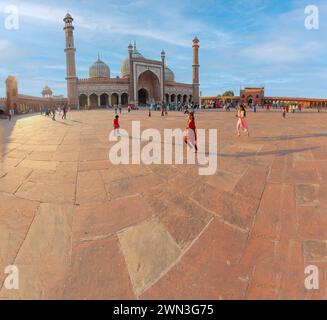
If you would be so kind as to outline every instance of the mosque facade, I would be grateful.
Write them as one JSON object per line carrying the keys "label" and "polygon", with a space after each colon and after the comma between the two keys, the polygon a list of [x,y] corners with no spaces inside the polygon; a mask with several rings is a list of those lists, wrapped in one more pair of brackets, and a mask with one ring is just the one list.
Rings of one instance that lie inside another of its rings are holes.
{"label": "mosque facade", "polygon": [[73,17],[68,13],[64,19],[65,26],[64,27],[66,43],[65,54],[66,52],[67,86],[67,90],[68,106],[74,109],[105,107],[117,105],[125,106],[130,105],[138,106],[153,103],[172,103],[172,104],[192,102],[196,104],[200,104],[199,83],[199,42],[198,38],[193,38],[193,79],[192,84],[188,84],[176,82],[174,73],[166,64],[166,55],[164,51],[161,52],[160,60],[154,60],[145,58],[138,50],[136,44],[128,46],[128,53],[126,59],[122,62],[121,69],[121,77],[111,77],[110,67],[98,57],[97,61],[89,68],[89,77],[84,79],[76,77],[76,49],[74,43],[74,34]]}

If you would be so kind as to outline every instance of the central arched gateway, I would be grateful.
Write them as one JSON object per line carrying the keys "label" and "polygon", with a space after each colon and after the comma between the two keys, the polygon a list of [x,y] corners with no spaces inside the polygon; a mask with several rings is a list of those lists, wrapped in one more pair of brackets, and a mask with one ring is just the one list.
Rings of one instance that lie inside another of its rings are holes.
{"label": "central arched gateway", "polygon": [[161,100],[161,91],[160,82],[158,78],[152,71],[148,70],[147,70],[140,75],[138,81],[138,103],[140,104],[144,104],[153,102],[157,102]]}
{"label": "central arched gateway", "polygon": [[143,88],[138,91],[138,99],[139,105],[145,105],[148,101],[149,97],[148,92],[146,89]]}

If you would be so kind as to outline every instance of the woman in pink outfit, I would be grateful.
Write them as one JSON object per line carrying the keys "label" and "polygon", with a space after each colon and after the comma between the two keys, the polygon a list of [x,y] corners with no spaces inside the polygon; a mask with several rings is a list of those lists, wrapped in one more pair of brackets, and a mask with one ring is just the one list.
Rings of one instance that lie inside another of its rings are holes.
{"label": "woman in pink outfit", "polygon": [[247,126],[246,117],[246,111],[243,105],[241,105],[236,116],[237,118],[238,116],[237,129],[237,135],[240,136],[240,132],[241,128],[249,137],[250,134]]}

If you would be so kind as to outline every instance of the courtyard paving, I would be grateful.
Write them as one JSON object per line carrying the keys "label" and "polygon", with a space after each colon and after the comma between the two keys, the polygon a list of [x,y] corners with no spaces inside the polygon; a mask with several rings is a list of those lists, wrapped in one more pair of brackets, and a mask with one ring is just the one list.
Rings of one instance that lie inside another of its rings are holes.
{"label": "courtyard paving", "polygon": [[[249,113],[248,119],[252,137],[237,138],[235,134],[236,119],[233,112],[203,112],[196,114],[198,128],[218,128],[218,170],[214,176],[198,176],[198,165],[112,165],[108,159],[108,152],[112,144],[108,140],[114,115],[112,111],[69,112],[68,119],[55,121],[40,115],[15,118],[13,122],[0,121],[2,140],[0,178],[0,299],[326,299],[327,243],[327,114],[307,113],[290,114],[284,121],[279,112]],[[135,111],[121,116],[121,126],[130,131],[131,120],[141,120],[141,128],[184,128],[186,121],[185,115],[171,112],[168,117],[162,118],[156,113],[149,119],[146,112]],[[308,264],[318,266],[320,273],[320,290],[309,291],[304,288],[305,268]],[[6,276],[3,271],[7,265],[17,265],[20,272],[20,289],[8,291],[3,284]]]}

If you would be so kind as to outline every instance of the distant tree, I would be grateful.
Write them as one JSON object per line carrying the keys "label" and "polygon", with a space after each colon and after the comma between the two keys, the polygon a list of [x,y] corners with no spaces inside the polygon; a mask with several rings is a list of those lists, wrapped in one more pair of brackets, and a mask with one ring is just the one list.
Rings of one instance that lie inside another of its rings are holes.
{"label": "distant tree", "polygon": [[223,95],[223,96],[234,97],[235,95],[233,91],[226,91]]}
{"label": "distant tree", "polygon": [[217,97],[221,97],[223,95],[219,94],[218,93]]}

